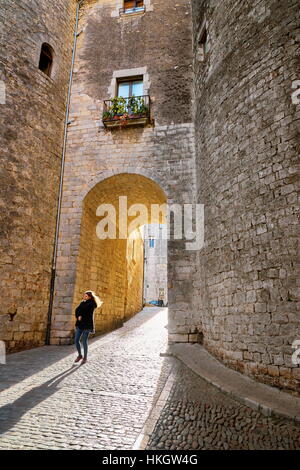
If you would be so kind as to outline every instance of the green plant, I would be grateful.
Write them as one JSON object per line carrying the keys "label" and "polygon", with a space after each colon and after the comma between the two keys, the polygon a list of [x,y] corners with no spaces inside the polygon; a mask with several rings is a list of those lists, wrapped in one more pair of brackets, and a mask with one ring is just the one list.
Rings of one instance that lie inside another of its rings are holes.
{"label": "green plant", "polygon": [[147,114],[149,111],[149,107],[144,104],[141,104],[140,108],[139,109],[139,114]]}
{"label": "green plant", "polygon": [[128,103],[128,108],[130,109],[131,113],[132,114],[137,115],[146,114],[149,110],[148,106],[145,105],[145,102],[143,97],[138,97],[132,96],[134,97],[129,98]]}
{"label": "green plant", "polygon": [[103,113],[103,120],[120,120],[120,127],[126,126],[127,120],[133,117],[146,115],[149,111],[149,107],[145,105],[144,97],[138,97],[132,96],[127,99],[120,97],[113,98],[109,107]]}
{"label": "green plant", "polygon": [[139,110],[139,105],[140,105],[139,100],[140,99],[135,97],[135,96],[128,98],[128,107],[132,115],[133,114],[138,114]]}
{"label": "green plant", "polygon": [[108,120],[112,119],[112,116],[110,112],[109,111],[105,111],[104,113],[103,111],[102,119],[104,120]]}
{"label": "green plant", "polygon": [[111,100],[112,104],[110,108],[109,107],[109,111],[111,111],[113,115],[119,114],[122,115],[126,112],[126,99],[122,97],[116,97]]}

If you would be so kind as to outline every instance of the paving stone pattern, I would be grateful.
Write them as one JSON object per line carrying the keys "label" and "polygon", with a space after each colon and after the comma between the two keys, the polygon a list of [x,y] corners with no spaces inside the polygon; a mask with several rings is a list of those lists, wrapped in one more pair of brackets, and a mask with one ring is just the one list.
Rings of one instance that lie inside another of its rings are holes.
{"label": "paving stone pattern", "polygon": [[142,431],[150,412],[161,393],[171,372],[175,379],[174,385],[149,442],[148,449],[300,449],[300,427],[287,421],[270,419],[237,403],[201,379],[175,358],[160,356],[160,352],[165,351],[167,344],[167,309],[147,308],[127,322],[124,327],[102,337],[90,341],[88,362],[83,366],[73,364],[76,355],[74,346],[46,346],[8,356],[7,365],[1,365],[0,374],[0,449],[103,450],[131,450]]}
{"label": "paving stone pattern", "polygon": [[8,363],[0,369],[0,385],[2,392],[0,398],[0,449],[131,449],[143,427],[153,404],[158,397],[167,379],[172,365],[170,360],[160,357],[159,353],[165,350],[167,338],[166,321],[167,309],[148,308],[128,322],[122,328],[101,338],[97,338],[90,342],[88,362],[81,366],[72,364],[76,355],[74,346],[54,346],[38,348],[8,356]]}
{"label": "paving stone pattern", "polygon": [[207,383],[184,365],[177,360],[172,372],[175,376],[174,384],[167,402],[149,442],[147,449],[182,450],[290,450],[300,449],[300,426],[283,419],[269,418],[237,402]]}

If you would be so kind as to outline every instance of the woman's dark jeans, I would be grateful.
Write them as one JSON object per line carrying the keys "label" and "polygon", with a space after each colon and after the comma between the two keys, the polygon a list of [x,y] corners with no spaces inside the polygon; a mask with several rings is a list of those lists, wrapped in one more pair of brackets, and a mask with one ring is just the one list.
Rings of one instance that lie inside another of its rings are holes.
{"label": "woman's dark jeans", "polygon": [[80,337],[82,340],[84,353],[84,357],[85,359],[87,358],[88,348],[88,340],[89,334],[93,331],[91,330],[82,330],[77,327],[75,333],[75,343],[79,356],[82,356],[81,351]]}

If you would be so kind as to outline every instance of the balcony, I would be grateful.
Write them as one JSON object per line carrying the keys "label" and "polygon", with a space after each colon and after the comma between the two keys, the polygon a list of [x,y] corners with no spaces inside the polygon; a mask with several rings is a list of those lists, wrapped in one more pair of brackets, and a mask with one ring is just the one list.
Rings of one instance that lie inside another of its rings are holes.
{"label": "balcony", "polygon": [[103,123],[106,128],[123,128],[128,126],[147,125],[150,121],[150,95],[144,95],[142,96],[133,96],[128,98],[118,97],[104,101],[103,115],[102,118]]}

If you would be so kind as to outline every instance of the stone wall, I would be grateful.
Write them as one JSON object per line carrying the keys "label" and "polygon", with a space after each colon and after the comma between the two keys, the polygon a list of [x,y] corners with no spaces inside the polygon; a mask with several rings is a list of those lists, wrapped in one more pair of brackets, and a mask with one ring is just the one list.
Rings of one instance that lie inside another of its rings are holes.
{"label": "stone wall", "polygon": [[[75,22],[75,0],[7,0],[1,1],[0,18],[1,24],[0,47],[0,79],[4,81],[6,90],[6,103],[0,104],[1,150],[1,167],[0,194],[1,213],[0,250],[0,285],[5,299],[0,306],[0,339],[5,340],[8,350],[17,350],[44,344],[49,297],[51,267],[56,217],[66,96],[71,62],[72,40]],[[51,79],[38,68],[41,48],[44,42],[49,43],[54,49],[54,64]]]}
{"label": "stone wall", "polygon": [[[299,23],[300,13],[298,0],[222,0],[192,0],[184,0],[146,1],[146,13],[119,15],[121,0],[84,0],[81,10],[68,133],[51,339],[52,345],[72,342],[75,308],[84,290],[94,289],[105,302],[96,314],[96,330],[101,333],[116,327],[142,308],[143,242],[138,239],[134,249],[132,240],[99,241],[96,236],[96,208],[101,201],[115,204],[119,195],[127,195],[132,203],[205,203],[205,247],[198,253],[186,251],[184,240],[169,240],[168,248],[169,341],[195,342],[203,339],[205,347],[228,365],[259,380],[298,393],[300,368],[291,362],[293,340],[300,339],[299,300],[300,293],[299,258],[299,98],[296,90],[300,82]],[[48,307],[66,98],[71,61],[76,1],[8,0],[1,3],[0,71],[1,147],[3,168],[0,183],[1,223],[0,285],[7,299],[0,308],[0,339],[5,340],[10,351],[44,344]],[[117,79],[143,74],[144,92],[151,97],[151,121],[144,127],[106,130],[101,119],[104,100],[115,96]],[[38,69],[41,46],[45,41],[54,48],[54,68],[50,78]]]}
{"label": "stone wall", "polygon": [[[299,129],[300,105],[292,102],[294,82],[300,79],[299,21],[300,17],[299,1],[295,0],[272,0],[251,1],[243,0],[205,1],[193,0],[195,89],[195,121],[196,129],[198,202],[205,203],[205,247],[200,254],[198,272],[198,327],[203,333],[205,347],[228,365],[261,381],[293,391],[299,390],[300,369],[291,362],[293,340],[300,339],[299,221]],[[202,62],[199,41],[202,25],[206,19],[208,39],[206,59]]]}
{"label": "stone wall", "polygon": [[126,263],[126,287],[125,296],[124,319],[125,321],[133,316],[143,308],[143,301],[144,259],[144,248],[142,228],[133,232],[127,242]]}
{"label": "stone wall", "polygon": [[[125,174],[131,179],[124,190],[130,196],[143,175],[144,189],[133,199],[134,203],[143,202],[148,205],[158,200],[166,200],[170,203],[191,203],[195,201],[195,174],[194,129],[191,112],[192,88],[192,35],[190,2],[185,0],[157,2],[151,0],[145,14],[117,16],[116,0],[86,1],[81,9],[78,43],[72,92],[70,122],[68,135],[57,271],[52,329],[52,344],[60,344],[68,342],[72,336],[73,302],[80,242],[84,229],[82,222],[83,204],[86,195],[98,185],[102,185],[110,177]],[[170,340],[188,341],[193,321],[193,298],[191,286],[191,279],[196,270],[194,253],[185,251],[184,242],[175,240],[169,243],[169,258],[168,275],[170,280],[169,289],[170,319],[169,324]],[[152,122],[145,127],[105,130],[102,120],[103,101],[114,96],[117,77],[126,77],[135,73],[144,77],[144,93],[150,95],[152,103]],[[126,314],[136,313],[136,302],[130,313],[124,303]],[[112,187],[110,197],[115,198],[117,192]],[[76,290],[75,297],[80,295]]]}

